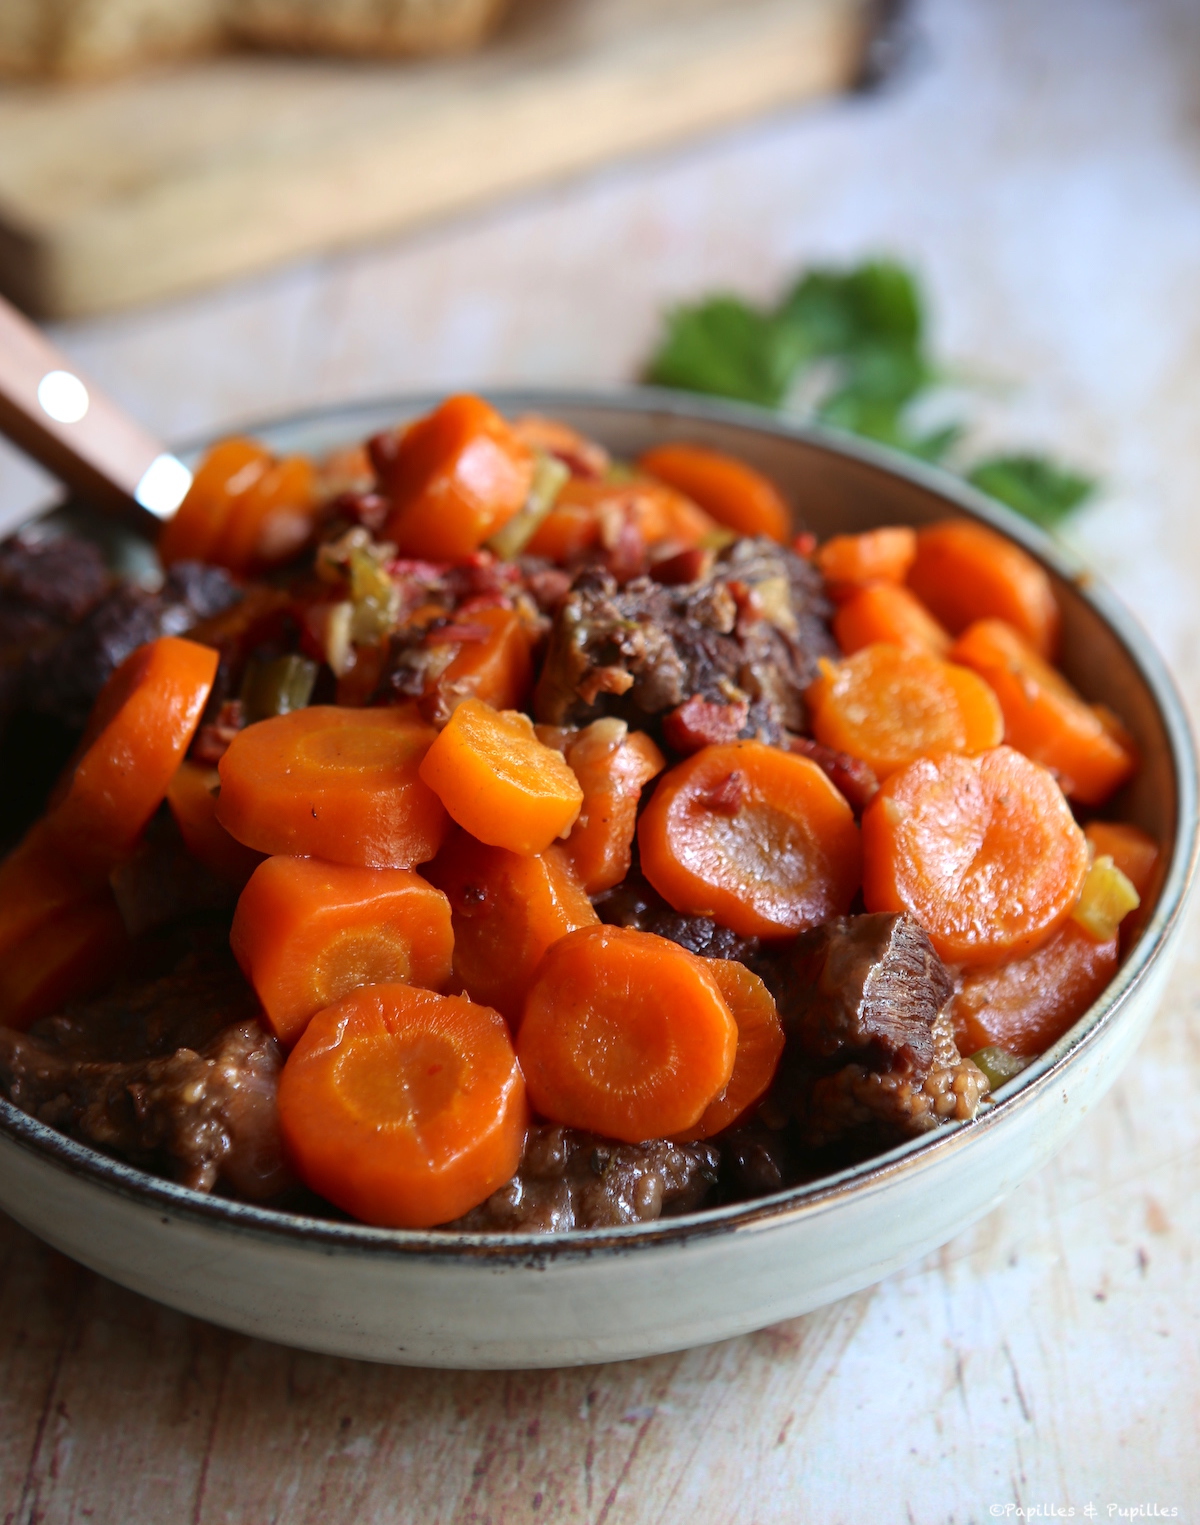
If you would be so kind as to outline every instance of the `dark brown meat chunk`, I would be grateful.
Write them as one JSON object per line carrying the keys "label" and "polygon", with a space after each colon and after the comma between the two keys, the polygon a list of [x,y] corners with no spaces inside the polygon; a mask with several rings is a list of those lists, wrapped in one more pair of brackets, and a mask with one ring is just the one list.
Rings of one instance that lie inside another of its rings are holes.
{"label": "dark brown meat chunk", "polygon": [[603,713],[614,713],[641,727],[695,696],[719,705],[747,704],[742,734],[777,743],[806,724],[803,691],[815,676],[817,658],[837,652],[826,624],[829,612],[818,573],[808,562],[769,541],[741,540],[727,548],[700,582],[667,586],[642,576],[621,587],[604,571],[586,570],[558,608],[533,703],[537,720],[550,724],[585,723]]}
{"label": "dark brown meat chunk", "polygon": [[662,1139],[632,1146],[552,1124],[531,1127],[520,1166],[514,1178],[471,1212],[444,1227],[469,1232],[529,1232],[554,1233],[652,1221],[665,1214],[676,1215],[702,1207],[716,1186],[720,1152],[710,1143],[677,1144]]}
{"label": "dark brown meat chunk", "polygon": [[278,1044],[255,1019],[225,1028],[200,1051],[184,1047],[159,1057],[123,1062],[94,1062],[73,1058],[36,1037],[0,1029],[0,1081],[13,1103],[29,1114],[85,1142],[150,1168],[165,1169],[186,1186],[208,1193],[220,1182],[239,1196],[256,1202],[272,1199],[290,1186],[292,1180],[283,1156],[276,1101],[283,1056]]}
{"label": "dark brown meat chunk", "polygon": [[80,621],[109,589],[111,579],[100,551],[96,544],[68,534],[41,539],[28,539],[19,535],[0,545],[0,612],[18,608],[64,625]]}
{"label": "dark brown meat chunk", "polygon": [[604,923],[649,932],[667,938],[699,956],[732,959],[756,968],[761,946],[757,938],[744,938],[709,918],[682,914],[673,910],[635,868],[621,884],[597,897],[593,903],[599,917]]}
{"label": "dark brown meat chunk", "polygon": [[826,1068],[854,1057],[876,1069],[887,1069],[919,1078],[927,1073],[933,1058],[932,1022],[952,994],[952,981],[922,927],[905,913],[839,917],[795,938],[784,957],[780,1013],[788,1040],[805,1058]]}
{"label": "dark brown meat chunk", "polygon": [[163,635],[184,635],[200,622],[237,601],[241,595],[224,570],[195,563],[178,563],[168,574],[161,589],[153,592],[129,582],[112,590],[47,649],[34,651],[24,669],[23,699],[32,709],[53,715],[70,726],[82,727],[101,688],[114,670],[136,647]]}

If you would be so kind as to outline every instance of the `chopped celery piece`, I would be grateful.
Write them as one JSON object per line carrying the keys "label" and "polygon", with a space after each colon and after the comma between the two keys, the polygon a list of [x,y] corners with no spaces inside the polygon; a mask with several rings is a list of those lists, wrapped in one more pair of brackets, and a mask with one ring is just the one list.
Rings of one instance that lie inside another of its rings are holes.
{"label": "chopped celery piece", "polygon": [[1115,935],[1123,918],[1140,905],[1140,898],[1134,886],[1109,855],[1095,857],[1089,869],[1078,901],[1072,913],[1073,919],[1097,942],[1107,942]]}
{"label": "chopped celery piece", "polygon": [[536,457],[533,477],[526,504],[489,539],[488,546],[500,559],[510,560],[519,555],[552,508],[562,487],[570,476],[569,468],[557,458],[539,452]]}
{"label": "chopped celery piece", "polygon": [[1028,1060],[1012,1054],[998,1046],[988,1046],[969,1056],[971,1061],[983,1072],[988,1081],[990,1090],[994,1092],[1022,1071],[1028,1064]]}
{"label": "chopped celery piece", "polygon": [[284,714],[307,706],[311,698],[318,671],[316,663],[302,656],[291,654],[268,661],[250,661],[242,684],[241,697],[248,723]]}

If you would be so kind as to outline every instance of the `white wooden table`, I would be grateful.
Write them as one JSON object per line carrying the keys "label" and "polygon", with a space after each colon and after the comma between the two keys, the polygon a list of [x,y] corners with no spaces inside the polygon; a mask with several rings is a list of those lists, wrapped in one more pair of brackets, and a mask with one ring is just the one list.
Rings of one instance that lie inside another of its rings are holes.
{"label": "white wooden table", "polygon": [[[9,1224],[0,1228],[0,1509],[6,1522],[321,1522],[743,1522],[982,1521],[1035,1509],[1200,1519],[1200,1025],[1200,962],[1194,914],[1180,969],[1152,1033],[1116,1089],[1054,1165],[938,1254],[849,1301],[731,1344],[620,1366],[541,1374],[442,1374],[363,1366],[271,1348],[168,1313],[69,1264]],[[624,167],[390,247],[298,269],[177,305],[60,333],[67,349],[152,426],[176,435],[317,401],[467,382],[608,382],[628,378],[651,341],[662,304],[717,285],[772,293],[801,262],[893,249],[926,272],[941,352],[997,384],[977,407],[983,441],[1048,446],[1104,475],[1108,492],[1071,536],[1139,614],[1169,656],[1194,711],[1200,699],[1200,107],[1200,7],[1183,0],[929,0],[920,10],[924,56],[891,93],[761,125],[673,156]],[[15,504],[37,484],[7,458],[0,462],[0,501]]]}

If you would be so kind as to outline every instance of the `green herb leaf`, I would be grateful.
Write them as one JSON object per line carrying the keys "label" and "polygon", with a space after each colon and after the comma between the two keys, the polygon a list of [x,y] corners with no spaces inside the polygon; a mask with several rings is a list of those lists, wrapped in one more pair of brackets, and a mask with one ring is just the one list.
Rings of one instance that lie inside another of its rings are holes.
{"label": "green herb leaf", "polygon": [[1094,479],[1058,465],[1044,456],[1024,453],[993,456],[977,464],[967,475],[972,484],[1034,522],[1044,526],[1052,526],[1061,521],[1095,492],[1097,484]]}
{"label": "green herb leaf", "polygon": [[646,378],[654,384],[734,398],[773,407],[781,404],[796,366],[796,358],[789,353],[789,338],[772,315],[764,313],[734,296],[718,295],[696,306],[680,306],[668,315],[666,340],[647,368]]}

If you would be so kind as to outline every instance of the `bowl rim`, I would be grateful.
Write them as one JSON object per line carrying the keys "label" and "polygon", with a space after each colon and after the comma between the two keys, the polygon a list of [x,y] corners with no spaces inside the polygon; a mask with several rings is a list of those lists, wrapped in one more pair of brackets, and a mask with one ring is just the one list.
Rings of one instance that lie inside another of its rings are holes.
{"label": "bowl rim", "polygon": [[[494,387],[479,389],[504,413],[573,407],[701,423],[711,422],[828,452],[917,487],[1012,539],[1057,577],[1070,583],[1119,641],[1151,696],[1167,737],[1177,792],[1176,830],[1169,865],[1153,915],[1115,977],[1092,1007],[1060,1040],[996,1093],[996,1100],[971,1122],[947,1124],[828,1176],[763,1197],[642,1224],[573,1231],[561,1235],[393,1229],[308,1216],[204,1194],[116,1160],[28,1115],[0,1095],[0,1137],[89,1183],[149,1209],[249,1237],[316,1253],[446,1263],[524,1264],[543,1268],[551,1263],[664,1248],[724,1233],[749,1234],[832,1211],[849,1198],[873,1196],[904,1175],[927,1169],[1034,1106],[1047,1091],[1057,1087],[1122,1014],[1135,988],[1147,982],[1180,918],[1197,864],[1197,758],[1191,727],[1174,679],[1138,621],[1075,555],[1035,526],[947,471],[873,442],[815,424],[781,417],[752,405],[649,387],[570,388]],[[385,411],[401,418],[437,405],[445,390],[374,397],[293,411],[241,427],[251,434],[310,428]],[[193,453],[216,436],[212,433],[176,445],[179,454]]]}

